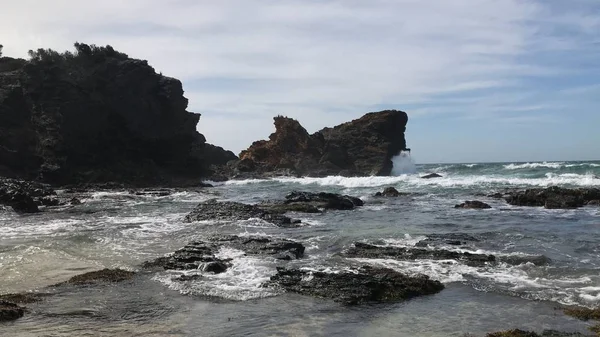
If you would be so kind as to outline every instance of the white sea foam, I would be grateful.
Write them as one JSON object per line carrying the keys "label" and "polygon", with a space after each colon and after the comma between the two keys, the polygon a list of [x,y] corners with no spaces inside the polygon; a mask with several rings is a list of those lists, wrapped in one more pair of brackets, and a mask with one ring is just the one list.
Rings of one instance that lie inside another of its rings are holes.
{"label": "white sea foam", "polygon": [[558,169],[562,167],[564,163],[562,162],[541,162],[537,163],[538,162],[534,163],[512,164],[504,165],[504,169],[513,170],[524,169],[545,168]]}
{"label": "white sea foam", "polygon": [[[276,269],[266,261],[258,258],[245,256],[243,251],[227,248],[221,248],[216,256],[223,259],[230,258],[232,265],[224,272],[219,274],[203,273],[199,271],[177,272],[178,273],[170,272],[156,276],[152,278],[166,285],[171,289],[176,290],[184,294],[190,294],[217,297],[241,301],[272,296],[277,295],[277,291],[271,288],[261,286],[276,274]],[[195,275],[200,274],[201,278],[195,280],[183,282],[173,279],[179,275]]]}
{"label": "white sea foam", "polygon": [[392,159],[393,167],[391,173],[392,176],[398,176],[408,174],[415,174],[417,171],[415,162],[412,158],[409,152],[404,152],[404,151],[395,156]]}

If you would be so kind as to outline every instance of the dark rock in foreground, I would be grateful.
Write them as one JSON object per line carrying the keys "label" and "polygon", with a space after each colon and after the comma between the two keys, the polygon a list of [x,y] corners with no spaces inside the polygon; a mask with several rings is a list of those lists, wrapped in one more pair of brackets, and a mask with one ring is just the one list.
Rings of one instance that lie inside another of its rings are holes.
{"label": "dark rock in foreground", "polygon": [[563,332],[551,330],[546,330],[541,333],[543,334],[538,334],[534,332],[515,329],[513,330],[509,330],[487,334],[486,337],[585,337],[587,336],[580,333],[573,333]]}
{"label": "dark rock in foreground", "polygon": [[23,317],[24,313],[24,309],[13,303],[1,300],[0,301],[0,322],[16,320],[17,319]]}
{"label": "dark rock in foreground", "polygon": [[423,179],[429,179],[438,178],[442,178],[443,176],[436,173],[432,173],[421,177]]}
{"label": "dark rock in foreground", "polygon": [[420,248],[399,247],[387,246],[378,246],[359,242],[355,242],[353,246],[344,253],[344,256],[354,258],[365,258],[376,259],[387,258],[401,260],[416,260],[420,259],[441,260],[448,260],[450,259],[459,261],[471,266],[481,266],[490,263],[496,262],[496,257],[492,255],[480,254],[476,254],[465,252],[458,252],[440,249],[435,250]]}
{"label": "dark rock in foreground", "polygon": [[15,294],[10,294],[0,295],[0,301],[5,301],[20,304],[26,304],[35,303],[41,301],[45,297],[51,295],[44,293],[19,293]]}
{"label": "dark rock in foreground", "polygon": [[455,208],[472,209],[489,209],[492,207],[491,206],[483,202],[474,200],[475,201],[466,201],[463,203],[455,206]]}
{"label": "dark rock in foreground", "polygon": [[226,201],[219,201],[215,199],[211,199],[197,205],[184,219],[185,222],[205,221],[209,220],[224,221],[241,221],[254,218],[258,218],[274,224],[280,227],[298,227],[301,221],[289,218],[278,213],[267,210],[254,205],[250,205],[236,202]]}
{"label": "dark rock in foreground", "polygon": [[509,204],[517,206],[531,206],[544,207],[548,209],[569,209],[582,207],[587,203],[591,201],[600,199],[600,189],[596,188],[588,188],[572,189],[557,187],[556,186],[543,189],[539,188],[533,189],[528,189],[524,191],[511,192],[505,199]]}
{"label": "dark rock in foreground", "polygon": [[406,195],[406,193],[401,193],[396,189],[393,187],[386,187],[382,192],[378,192],[373,196],[378,197],[398,197],[402,195]]}
{"label": "dark rock in foreground", "polygon": [[0,59],[0,175],[28,179],[38,179],[58,185],[115,181],[135,185],[177,185],[199,180],[204,175],[210,175],[212,165],[222,165],[237,158],[233,153],[206,143],[206,138],[195,130],[201,115],[187,111],[188,101],[185,97],[181,81],[158,74],[146,61],[131,58],[109,46],[104,47],[75,43],[75,53],[59,53],[45,48],[31,52],[31,60],[18,60],[6,57]]}
{"label": "dark rock in foreground", "polygon": [[303,256],[305,248],[301,243],[285,239],[276,239],[261,237],[242,237],[231,235],[229,236],[220,236],[214,237],[206,241],[199,241],[191,242],[181,249],[169,256],[159,258],[152,262],[147,262],[142,266],[145,268],[155,268],[157,267],[169,270],[193,270],[198,269],[207,272],[220,273],[226,271],[230,264],[231,259],[222,259],[215,256],[221,247],[228,247],[244,251],[246,254],[271,256],[277,259],[284,260],[289,260],[301,258]]}
{"label": "dark rock in foreground", "polygon": [[132,279],[136,273],[119,269],[104,269],[102,270],[96,271],[74,276],[72,278],[65,282],[58,284],[59,285],[69,284],[74,285],[87,285],[99,283],[113,283],[120,282]]}
{"label": "dark rock in foreground", "polygon": [[365,266],[352,272],[331,273],[321,272],[313,272],[295,269],[278,268],[278,273],[270,279],[269,285],[277,285],[288,291],[323,298],[329,298],[347,305],[353,305],[378,302],[395,302],[407,300],[419,296],[434,294],[439,292],[445,288],[440,282],[431,280],[426,275],[408,276],[390,269]]}
{"label": "dark rock in foreground", "polygon": [[233,166],[235,174],[251,174],[269,176],[280,174],[310,176],[344,175],[351,176],[389,175],[393,166],[391,158],[407,147],[404,134],[408,118],[405,112],[393,110],[369,113],[358,119],[330,128],[326,128],[311,135],[295,119],[279,116],[274,118],[275,132],[269,136],[269,140],[256,141],[246,150],[240,152],[240,161]]}

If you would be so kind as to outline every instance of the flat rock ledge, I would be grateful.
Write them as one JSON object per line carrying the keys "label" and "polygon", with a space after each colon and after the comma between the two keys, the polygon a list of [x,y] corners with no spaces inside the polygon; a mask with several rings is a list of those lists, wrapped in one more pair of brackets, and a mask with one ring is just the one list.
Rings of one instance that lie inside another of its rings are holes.
{"label": "flat rock ledge", "polygon": [[415,297],[434,294],[444,289],[443,284],[438,281],[433,281],[426,275],[409,276],[390,269],[364,266],[356,270],[338,273],[314,272],[304,270],[279,268],[277,274],[273,276],[266,286],[278,286],[287,291],[316,297],[333,299],[346,305],[356,305],[368,303],[397,302],[408,300]]}
{"label": "flat rock ledge", "polygon": [[184,222],[192,222],[213,220],[220,221],[242,221],[254,218],[262,219],[279,227],[292,228],[300,226],[301,220],[292,219],[279,213],[263,209],[258,206],[229,201],[220,201],[212,199],[199,204],[184,218]]}
{"label": "flat rock ledge", "polygon": [[228,236],[220,236],[214,237],[206,241],[198,241],[192,242],[168,256],[159,258],[151,262],[144,263],[142,267],[146,269],[159,268],[167,270],[200,270],[206,272],[211,272],[216,274],[224,272],[231,266],[230,259],[224,259],[217,257],[218,252],[220,248],[225,247],[241,250],[250,255],[259,255],[270,256],[279,260],[289,260],[301,258],[304,254],[305,248],[301,243],[285,239],[275,239],[263,237],[243,237],[232,235]]}

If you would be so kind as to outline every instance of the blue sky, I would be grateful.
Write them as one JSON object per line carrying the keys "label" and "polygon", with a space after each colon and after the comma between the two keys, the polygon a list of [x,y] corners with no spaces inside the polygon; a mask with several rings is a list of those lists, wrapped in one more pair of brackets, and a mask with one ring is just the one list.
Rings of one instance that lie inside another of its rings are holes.
{"label": "blue sky", "polygon": [[600,0],[427,0],[286,0],[160,1],[156,0],[52,1],[20,0],[3,3],[0,13],[0,39],[6,55],[25,57],[27,50],[44,47],[66,51],[76,41],[99,44],[108,44],[135,57],[146,59],[159,71],[182,80],[190,103],[189,110],[203,114],[198,127],[210,142],[238,152],[256,140],[266,138],[273,130],[272,117],[281,114],[296,118],[311,132],[359,117],[367,112],[385,109],[400,109],[408,112],[407,141],[418,163],[600,159]]}

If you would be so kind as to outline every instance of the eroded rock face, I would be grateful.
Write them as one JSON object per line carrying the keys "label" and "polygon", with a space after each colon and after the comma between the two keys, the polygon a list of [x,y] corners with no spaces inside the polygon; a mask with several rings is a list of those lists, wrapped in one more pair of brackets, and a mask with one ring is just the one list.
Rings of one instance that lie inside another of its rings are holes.
{"label": "eroded rock face", "polygon": [[463,203],[455,206],[455,208],[472,209],[489,209],[492,207],[491,206],[483,202],[474,200],[475,201],[466,201]]}
{"label": "eroded rock face", "polygon": [[136,185],[177,184],[190,180],[199,180],[201,176],[209,174],[211,165],[220,165],[237,158],[234,154],[206,143],[205,137],[195,130],[201,115],[186,111],[188,100],[184,97],[181,81],[157,73],[146,61],[134,59],[109,47],[99,47],[76,43],[76,53],[62,54],[52,51],[38,50],[30,61],[0,58],[0,175],[31,179],[40,178],[47,182],[59,184],[95,183],[113,181]]}
{"label": "eroded rock face", "polygon": [[13,179],[0,178],[0,203],[12,207],[17,213],[34,213],[39,212],[38,206],[55,206],[59,204],[55,191],[48,186],[43,184]]}
{"label": "eroded rock face", "polygon": [[232,235],[227,236],[217,236],[205,241],[199,241],[191,242],[181,249],[169,256],[159,258],[152,262],[147,262],[142,266],[145,268],[155,268],[157,267],[169,270],[194,270],[198,269],[207,272],[220,273],[226,271],[230,266],[230,259],[225,259],[217,257],[218,252],[222,247],[232,248],[244,251],[246,254],[270,256],[280,260],[288,260],[297,259],[303,257],[305,248],[301,243],[285,239],[275,239],[263,237],[243,237]]}
{"label": "eroded rock face", "polygon": [[16,320],[17,319],[23,317],[24,313],[24,309],[13,303],[1,300],[0,301],[0,322]]}
{"label": "eroded rock face", "polygon": [[426,275],[408,276],[390,269],[365,266],[352,272],[331,273],[321,272],[311,272],[305,270],[278,268],[278,273],[272,277],[268,285],[277,285],[288,291],[306,295],[331,299],[349,305],[378,302],[395,302],[407,300],[419,296],[434,294],[439,292],[445,288],[440,282],[431,280]]}
{"label": "eroded rock face", "polygon": [[533,189],[528,189],[524,191],[511,192],[505,199],[509,204],[517,206],[531,206],[544,207],[548,209],[568,209],[582,207],[590,201],[600,199],[600,189],[596,188],[588,188],[572,189],[557,187],[555,186],[543,189],[539,188]]}
{"label": "eroded rock face", "polygon": [[185,222],[190,222],[211,220],[222,221],[241,221],[253,218],[258,218],[274,224],[280,227],[296,227],[300,225],[300,220],[295,220],[281,214],[260,208],[258,206],[228,201],[219,201],[215,199],[211,199],[197,205],[184,219]]}
{"label": "eroded rock face", "polygon": [[420,248],[405,247],[383,246],[372,245],[367,243],[355,242],[353,247],[349,248],[344,254],[344,256],[355,258],[366,258],[377,259],[388,258],[402,260],[415,260],[419,259],[442,260],[447,260],[451,259],[459,261],[471,266],[482,266],[488,263],[492,263],[496,262],[496,257],[492,255],[480,254],[476,254],[465,252],[459,252],[440,249],[435,250]]}
{"label": "eroded rock face", "polygon": [[393,166],[391,158],[407,147],[404,134],[408,118],[405,112],[393,110],[369,113],[358,119],[330,128],[326,128],[311,135],[296,120],[281,116],[275,117],[275,132],[266,140],[254,142],[248,149],[240,153],[240,160],[233,169],[238,173],[249,172],[267,176],[280,174],[310,176],[342,175],[346,176],[369,175],[389,175]]}

